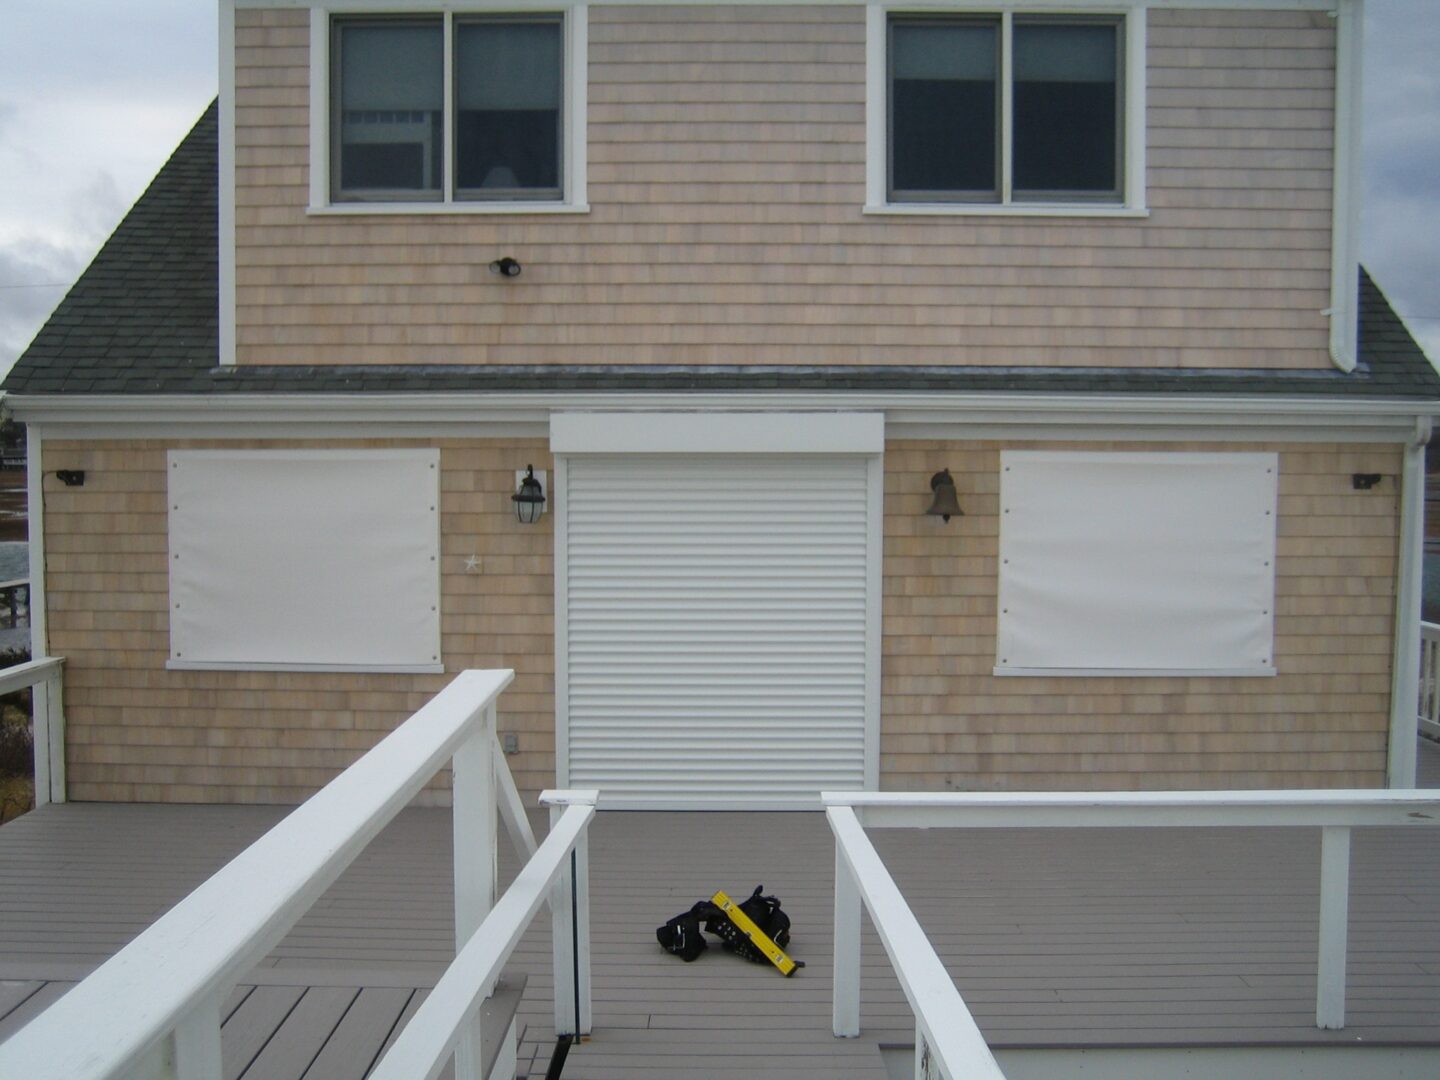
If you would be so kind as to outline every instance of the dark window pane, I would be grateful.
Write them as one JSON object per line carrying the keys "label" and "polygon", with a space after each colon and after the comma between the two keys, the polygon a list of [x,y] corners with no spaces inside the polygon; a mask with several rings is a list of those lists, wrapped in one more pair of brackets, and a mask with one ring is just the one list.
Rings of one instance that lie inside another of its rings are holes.
{"label": "dark window pane", "polygon": [[560,197],[561,180],[562,33],[558,22],[503,21],[456,23],[455,89],[456,117],[456,189],[472,197]]}
{"label": "dark window pane", "polygon": [[910,24],[899,21],[891,26],[891,97],[890,101],[891,187],[893,193],[928,193],[993,194],[997,187],[997,27],[992,24]]}
{"label": "dark window pane", "polygon": [[1119,127],[1117,27],[1113,24],[1028,25],[1017,22],[1013,30],[1014,66],[1013,186],[1016,192],[1099,194],[1118,192]]}
{"label": "dark window pane", "polygon": [[442,189],[443,31],[439,21],[338,23],[336,37],[338,122],[337,191],[349,194],[390,191],[403,191],[434,195]]}

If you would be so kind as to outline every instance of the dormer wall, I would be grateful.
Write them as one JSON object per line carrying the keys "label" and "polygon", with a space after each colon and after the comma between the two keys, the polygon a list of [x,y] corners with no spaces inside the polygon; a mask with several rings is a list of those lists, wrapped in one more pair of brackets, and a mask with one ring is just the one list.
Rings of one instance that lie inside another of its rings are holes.
{"label": "dormer wall", "polygon": [[[328,76],[334,14],[321,8],[240,6],[233,13],[233,362],[240,365],[683,365],[1189,368],[1329,370],[1336,140],[1337,27],[1325,11],[1121,5],[1086,15],[1129,20],[1118,197],[1066,206],[1013,200],[1010,205],[891,203],[876,125],[888,120],[884,9],[859,6],[687,5],[556,7],[566,21],[573,79],[563,205],[467,205],[460,199],[424,206],[334,200]],[[517,278],[491,273],[490,263],[508,256],[522,266]],[[989,14],[969,2],[958,7],[966,20]]]}

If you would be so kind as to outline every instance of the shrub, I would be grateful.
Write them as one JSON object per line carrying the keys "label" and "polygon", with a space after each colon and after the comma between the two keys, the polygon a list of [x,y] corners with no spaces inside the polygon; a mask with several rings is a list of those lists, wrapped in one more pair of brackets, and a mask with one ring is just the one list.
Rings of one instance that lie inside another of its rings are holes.
{"label": "shrub", "polygon": [[0,776],[26,776],[33,772],[33,734],[29,724],[6,720],[0,723]]}

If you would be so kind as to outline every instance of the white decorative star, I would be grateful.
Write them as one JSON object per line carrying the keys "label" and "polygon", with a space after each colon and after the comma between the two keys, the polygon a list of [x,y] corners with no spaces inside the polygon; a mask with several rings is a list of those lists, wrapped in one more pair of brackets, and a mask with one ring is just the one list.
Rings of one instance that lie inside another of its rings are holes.
{"label": "white decorative star", "polygon": [[465,568],[467,572],[476,572],[479,568],[481,561],[478,556],[473,554],[466,559]]}

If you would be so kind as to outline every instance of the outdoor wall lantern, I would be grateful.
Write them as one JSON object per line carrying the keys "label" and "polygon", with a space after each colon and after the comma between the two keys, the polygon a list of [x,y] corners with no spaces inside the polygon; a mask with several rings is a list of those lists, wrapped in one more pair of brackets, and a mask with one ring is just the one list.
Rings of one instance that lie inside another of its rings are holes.
{"label": "outdoor wall lantern", "polygon": [[932,502],[926,512],[926,516],[940,516],[947,524],[952,516],[965,516],[959,505],[954,481],[947,468],[933,475],[930,481],[930,486],[934,494]]}
{"label": "outdoor wall lantern", "polygon": [[491,262],[488,267],[492,273],[506,277],[515,277],[520,275],[522,266],[514,257],[505,256]]}
{"label": "outdoor wall lantern", "polygon": [[517,490],[511,497],[516,509],[517,519],[523,524],[532,524],[539,520],[544,511],[546,499],[541,481],[534,476],[533,466],[527,465],[525,475],[519,482]]}

